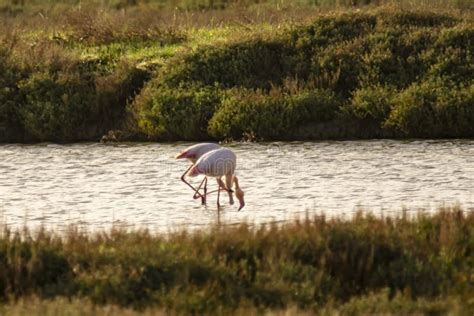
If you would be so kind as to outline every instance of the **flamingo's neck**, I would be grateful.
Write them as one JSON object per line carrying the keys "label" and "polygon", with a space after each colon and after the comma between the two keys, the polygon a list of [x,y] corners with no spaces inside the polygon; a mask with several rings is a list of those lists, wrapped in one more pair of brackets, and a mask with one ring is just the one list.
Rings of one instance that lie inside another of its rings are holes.
{"label": "flamingo's neck", "polygon": [[233,184],[234,182],[236,196],[240,199],[243,198],[244,194],[244,193],[240,187],[239,184],[238,178],[235,175],[233,178]]}
{"label": "flamingo's neck", "polygon": [[239,182],[237,177],[235,176],[233,176],[233,180],[235,187],[236,190],[240,190]]}
{"label": "flamingo's neck", "polygon": [[239,211],[245,206],[244,197],[244,193],[241,189],[239,185],[238,179],[235,175],[233,178],[233,180],[235,187],[235,194],[240,203],[239,210]]}

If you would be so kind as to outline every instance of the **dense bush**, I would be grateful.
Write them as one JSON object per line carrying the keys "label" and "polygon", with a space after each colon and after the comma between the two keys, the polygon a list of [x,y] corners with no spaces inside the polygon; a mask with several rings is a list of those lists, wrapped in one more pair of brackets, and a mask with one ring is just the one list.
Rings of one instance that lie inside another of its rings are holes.
{"label": "dense bush", "polygon": [[388,28],[372,34],[368,36],[359,43],[359,47],[366,47],[365,51],[361,53],[362,61],[358,75],[358,79],[360,86],[364,86],[377,84],[386,86],[387,85],[398,88],[402,88],[419,79],[422,74],[426,71],[430,64],[422,60],[420,56],[433,40],[433,36],[432,32],[423,29],[419,30],[410,30],[406,28]]}
{"label": "dense bush", "polygon": [[465,310],[472,309],[473,285],[470,281],[474,259],[474,214],[457,210],[445,210],[429,216],[386,218],[359,215],[350,220],[326,219],[318,217],[283,224],[254,227],[243,224],[237,227],[220,227],[197,233],[181,232],[167,236],[153,235],[145,231],[131,232],[116,229],[109,232],[88,235],[72,230],[61,239],[49,232],[15,234],[5,231],[0,238],[0,297],[4,300],[23,297],[33,294],[42,297],[64,296],[90,298],[94,303],[111,304],[141,308],[153,306],[184,313],[228,312],[240,307],[265,308],[286,308],[294,305],[304,310],[314,311],[329,303],[339,305],[376,292],[388,306],[393,298],[398,302],[402,295],[405,307],[424,299],[441,301],[449,295],[459,298]]}
{"label": "dense bush", "polygon": [[256,25],[250,24],[240,27],[194,29],[172,28],[142,8],[143,16],[89,10],[68,11],[62,22],[55,22],[43,33],[30,31],[29,35],[2,37],[0,53],[0,141],[69,141],[98,139],[110,129],[121,129],[132,139],[175,140],[236,139],[252,135],[260,139],[297,139],[399,137],[474,137],[471,127],[474,37],[474,28],[469,15],[437,14],[418,11],[402,11],[391,8],[371,10],[365,13],[334,13],[316,16],[311,22]]}
{"label": "dense bush", "polygon": [[20,120],[18,111],[19,95],[16,83],[21,79],[20,69],[11,64],[9,48],[3,47],[0,42],[0,142],[9,141],[13,141],[18,142],[23,141],[23,129]]}
{"label": "dense bush", "polygon": [[474,79],[473,65],[474,61],[474,28],[470,25],[460,25],[455,27],[441,30],[432,48],[428,49],[424,53],[425,58],[421,61],[430,66],[425,76],[428,78],[435,78],[440,77],[448,81],[453,81],[458,84],[470,84]]}
{"label": "dense bush", "polygon": [[126,129],[126,125],[128,118],[126,110],[126,106],[134,99],[137,93],[141,90],[143,86],[150,78],[150,72],[136,67],[127,61],[122,60],[117,65],[112,72],[101,76],[96,76],[94,81],[95,89],[94,99],[96,108],[96,115],[91,117],[94,126],[96,126],[99,133],[103,133],[108,130],[117,128]]}
{"label": "dense bush", "polygon": [[[171,61],[159,72],[147,91],[148,95],[159,97],[163,90],[197,86],[213,89],[216,99],[215,112],[209,122],[201,122],[202,126],[208,125],[209,136],[220,139],[228,137],[237,138],[250,134],[265,139],[284,139],[314,137],[377,137],[385,135],[394,135],[414,137],[473,137],[473,131],[469,126],[472,104],[469,87],[474,78],[472,69],[473,53],[473,26],[450,16],[429,13],[381,11],[375,14],[358,14],[321,17],[309,25],[296,27],[269,37],[256,37],[232,43],[200,48],[194,52],[180,56]],[[449,108],[453,113],[441,115],[434,124],[431,114],[419,112],[420,105],[412,101],[413,93],[420,93],[432,99],[430,107],[447,108],[442,102],[455,102]],[[141,131],[147,133],[153,129],[153,113],[147,112],[149,125]],[[289,77],[297,82],[298,89],[285,89]],[[368,133],[360,133],[360,126],[367,123],[377,128],[368,128]],[[143,107],[139,97],[135,105],[135,111],[140,112]],[[457,92],[441,96],[442,91],[449,91],[453,85]],[[309,113],[308,109],[320,109],[325,115]],[[188,112],[195,107],[190,96]],[[198,135],[201,140],[203,133],[189,133],[186,139],[191,135]],[[305,136],[302,126],[311,132]],[[426,121],[420,124],[414,123],[420,120]],[[164,139],[168,134],[161,132]],[[425,87],[437,87],[430,90]]]}
{"label": "dense bush", "polygon": [[291,133],[299,126],[310,123],[328,121],[332,119],[337,110],[337,103],[334,94],[329,91],[324,90],[302,91],[296,94],[290,94],[280,91],[272,90],[268,95],[261,91],[245,90],[236,90],[230,92],[223,100],[221,105],[214,115],[209,123],[209,133],[216,138],[234,138],[238,139],[245,135],[253,135],[260,139],[291,139]]}
{"label": "dense bush", "polygon": [[0,91],[0,131],[0,142],[17,141],[56,141],[60,142],[97,139],[109,129],[120,127],[125,118],[125,106],[148,78],[149,74],[145,71],[132,66],[125,62],[119,63],[106,73],[96,72],[97,68],[82,62],[75,57],[56,49],[39,45],[31,51],[32,55],[11,56],[25,47],[13,48],[0,54],[1,64],[0,82],[2,87]]}
{"label": "dense bush", "polygon": [[200,48],[197,52],[187,56],[175,63],[168,65],[168,71],[163,79],[164,83],[170,86],[177,86],[183,83],[196,83],[211,86],[217,85],[227,88],[238,86],[257,89],[260,88],[266,89],[270,88],[271,83],[280,84],[284,73],[284,69],[282,69],[282,46],[278,43],[264,41],[260,39],[256,39],[248,42],[238,43],[227,46],[208,47]]}
{"label": "dense bush", "polygon": [[402,91],[393,102],[393,109],[388,117],[387,124],[397,127],[408,135],[419,137],[472,137],[474,134],[474,83],[457,86],[440,78],[436,81],[424,82],[420,84],[415,84]]}
{"label": "dense bush", "polygon": [[76,139],[78,134],[88,129],[87,120],[94,115],[93,90],[91,83],[74,74],[60,74],[56,76],[45,73],[36,73],[20,84],[20,93],[24,95],[25,100],[20,109],[23,124],[27,133],[37,140],[68,141]]}
{"label": "dense bush", "polygon": [[339,17],[325,18],[319,18],[313,24],[295,29],[283,34],[277,34],[272,38],[253,38],[231,44],[200,48],[195,52],[167,65],[166,69],[158,79],[165,84],[172,86],[176,86],[183,83],[197,83],[212,86],[217,85],[225,88],[240,87],[269,90],[273,86],[283,84],[285,79],[289,77],[306,80],[310,76],[311,62],[317,62],[318,52],[332,45],[349,41],[368,32],[374,26],[375,20],[372,16],[344,15]]}
{"label": "dense bush", "polygon": [[208,87],[204,88],[194,87],[181,87],[174,89],[163,87],[153,90],[153,95],[148,95],[146,91],[141,97],[139,103],[141,107],[137,119],[137,124],[139,129],[149,137],[155,139],[198,140],[207,138],[207,122],[209,121],[220,101],[220,97],[219,92],[214,89]]}
{"label": "dense bush", "polygon": [[372,86],[370,87],[362,88],[355,91],[350,104],[349,110],[351,114],[360,119],[370,119],[375,120],[380,123],[384,123],[389,113],[391,112],[393,100],[395,92],[393,90],[386,87],[378,86]]}

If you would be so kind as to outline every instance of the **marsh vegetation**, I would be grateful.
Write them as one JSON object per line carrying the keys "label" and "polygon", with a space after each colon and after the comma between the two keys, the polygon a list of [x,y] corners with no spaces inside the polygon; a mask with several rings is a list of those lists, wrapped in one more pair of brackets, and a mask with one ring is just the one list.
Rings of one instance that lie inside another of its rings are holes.
{"label": "marsh vegetation", "polygon": [[160,140],[259,139],[270,140],[401,137],[418,137],[433,138],[474,136],[473,10],[469,1],[412,2],[366,1],[275,2],[228,1],[101,1],[102,6],[95,6],[93,1],[76,3],[52,1],[47,4],[27,0],[1,2],[0,69],[0,142],[13,142],[97,140],[110,130],[119,130],[122,139]]}
{"label": "marsh vegetation", "polygon": [[47,230],[14,232],[4,229],[0,238],[0,297],[9,304],[1,307],[21,310],[24,300],[34,296],[38,299],[31,301],[43,308],[58,308],[54,304],[44,300],[54,299],[64,307],[76,310],[96,308],[99,312],[103,304],[138,310],[151,310],[182,313],[223,313],[231,311],[285,310],[292,309],[310,312],[331,311],[369,313],[428,313],[443,314],[449,311],[471,313],[473,309],[474,213],[453,208],[440,210],[434,214],[419,214],[413,217],[403,214],[397,217],[383,218],[361,213],[348,220],[311,216],[283,224],[220,226],[198,232],[177,231],[166,235],[149,233],[145,230],[128,231],[120,227],[107,231],[88,235],[73,227],[63,236]]}

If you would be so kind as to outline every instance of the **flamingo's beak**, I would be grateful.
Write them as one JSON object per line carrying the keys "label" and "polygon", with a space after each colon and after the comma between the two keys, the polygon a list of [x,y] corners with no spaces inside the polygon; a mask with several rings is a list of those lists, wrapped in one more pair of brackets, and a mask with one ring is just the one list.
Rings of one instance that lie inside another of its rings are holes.
{"label": "flamingo's beak", "polygon": [[186,158],[186,152],[184,152],[177,154],[175,157],[175,159],[179,159]]}

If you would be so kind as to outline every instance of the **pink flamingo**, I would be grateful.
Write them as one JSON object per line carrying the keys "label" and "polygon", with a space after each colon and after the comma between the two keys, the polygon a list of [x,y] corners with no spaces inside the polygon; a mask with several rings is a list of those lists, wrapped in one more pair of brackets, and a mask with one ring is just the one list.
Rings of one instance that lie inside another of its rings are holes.
{"label": "pink flamingo", "polygon": [[[197,189],[188,182],[186,181],[185,176],[188,172],[201,156],[210,151],[221,148],[218,144],[212,143],[201,143],[189,147],[185,149],[179,154],[174,158],[179,159],[183,159],[185,158],[191,161],[192,165],[182,174],[181,179],[187,185],[192,188],[195,193],[193,197],[195,199],[201,197],[202,205],[206,204],[207,186],[207,177],[205,177]],[[204,183],[204,194],[200,194],[199,190]]]}
{"label": "pink flamingo", "polygon": [[[245,205],[244,198],[244,194],[239,185],[238,179],[234,174],[236,166],[236,156],[233,151],[227,148],[220,148],[208,152],[200,157],[193,166],[189,170],[188,175],[192,177],[202,174],[211,177],[215,177],[217,181],[219,189],[217,191],[218,194],[217,199],[217,206],[220,207],[219,199],[221,188],[229,193],[229,201],[231,205],[234,203],[233,198],[232,183],[235,187],[235,194],[240,203],[239,212]],[[224,184],[221,177],[225,177],[225,184]]]}

